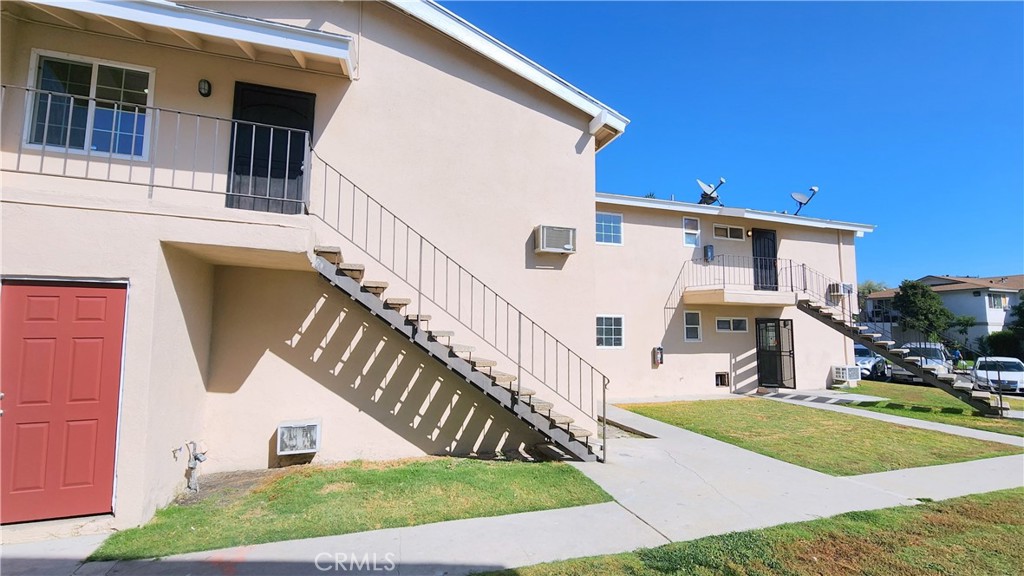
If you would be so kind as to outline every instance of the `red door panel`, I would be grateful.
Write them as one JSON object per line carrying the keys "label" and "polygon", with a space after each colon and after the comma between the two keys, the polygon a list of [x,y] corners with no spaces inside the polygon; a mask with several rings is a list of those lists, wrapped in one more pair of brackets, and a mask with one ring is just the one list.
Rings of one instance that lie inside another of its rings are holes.
{"label": "red door panel", "polygon": [[112,512],[115,448],[126,292],[123,287],[84,285],[35,285],[12,283],[3,285],[0,295],[2,310],[0,321],[0,390],[3,394],[0,422],[0,522],[6,523]]}

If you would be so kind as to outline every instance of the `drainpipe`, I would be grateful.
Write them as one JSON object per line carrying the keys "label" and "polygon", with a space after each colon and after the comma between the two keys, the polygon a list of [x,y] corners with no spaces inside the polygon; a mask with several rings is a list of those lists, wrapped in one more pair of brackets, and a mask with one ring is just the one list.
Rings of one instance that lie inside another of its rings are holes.
{"label": "drainpipe", "polygon": [[188,470],[188,474],[187,487],[190,492],[198,492],[199,488],[198,478],[199,474],[198,468],[199,464],[207,460],[206,451],[205,447],[200,448],[195,441],[190,441],[185,444],[189,452],[189,458],[187,466]]}

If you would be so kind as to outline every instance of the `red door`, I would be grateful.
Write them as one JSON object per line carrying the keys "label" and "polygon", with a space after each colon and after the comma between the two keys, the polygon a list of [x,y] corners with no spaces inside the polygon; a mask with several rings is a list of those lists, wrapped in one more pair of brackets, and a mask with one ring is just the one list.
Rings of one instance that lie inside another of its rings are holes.
{"label": "red door", "polygon": [[0,356],[0,409],[0,522],[6,523],[112,512],[115,447],[126,291],[123,287],[88,285],[33,285],[5,282],[0,293],[2,304]]}

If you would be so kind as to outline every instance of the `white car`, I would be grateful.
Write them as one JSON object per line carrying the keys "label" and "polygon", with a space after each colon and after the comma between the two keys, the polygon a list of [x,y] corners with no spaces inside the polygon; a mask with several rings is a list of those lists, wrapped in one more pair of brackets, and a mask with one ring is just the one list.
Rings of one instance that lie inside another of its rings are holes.
{"label": "white car", "polygon": [[861,344],[854,344],[854,350],[856,363],[860,368],[862,378],[880,381],[885,381],[888,377],[888,366],[883,357],[873,352],[865,346]]}
{"label": "white car", "polygon": [[[922,359],[920,363],[921,367],[930,366],[935,367],[934,374],[943,374],[951,372],[952,364],[945,348],[941,343],[923,342],[907,342],[898,348],[909,349],[908,357],[918,357]],[[922,383],[923,379],[898,366],[893,366],[891,373],[892,382]]]}
{"label": "white car", "polygon": [[1024,362],[1018,359],[1010,357],[981,357],[976,360],[971,376],[979,389],[1015,393],[1024,393]]}

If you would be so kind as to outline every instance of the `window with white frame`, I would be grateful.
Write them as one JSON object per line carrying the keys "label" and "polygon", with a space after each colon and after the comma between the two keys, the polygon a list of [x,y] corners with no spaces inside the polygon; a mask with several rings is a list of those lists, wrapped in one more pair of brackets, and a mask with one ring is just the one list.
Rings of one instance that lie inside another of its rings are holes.
{"label": "window with white frame", "polygon": [[596,216],[596,243],[603,244],[622,245],[622,232],[623,216],[620,214],[598,212]]}
{"label": "window with white frame", "polygon": [[996,309],[1001,310],[1008,307],[1008,296],[1005,294],[1000,294],[988,293],[988,307],[991,309]]}
{"label": "window with white frame", "polygon": [[747,318],[732,318],[716,317],[716,332],[733,332],[744,333],[748,332],[748,322]]}
{"label": "window with white frame", "polygon": [[700,224],[698,218],[683,218],[684,246],[693,247],[700,247]]}
{"label": "window with white frame", "polygon": [[701,316],[699,312],[684,312],[684,341],[691,342],[701,342]]}
{"label": "window with white frame", "polygon": [[37,90],[31,100],[31,110],[27,134],[27,143],[45,146],[124,156],[145,156],[148,122],[147,110],[152,101],[153,70],[65,55],[57,56],[40,52],[35,55],[33,87]]}
{"label": "window with white frame", "polygon": [[731,226],[719,224],[713,224],[713,236],[717,239],[744,240],[744,236],[745,232],[743,227]]}
{"label": "window with white frame", "polygon": [[623,347],[623,316],[619,315],[601,315],[596,317],[596,343],[598,348],[619,348]]}

